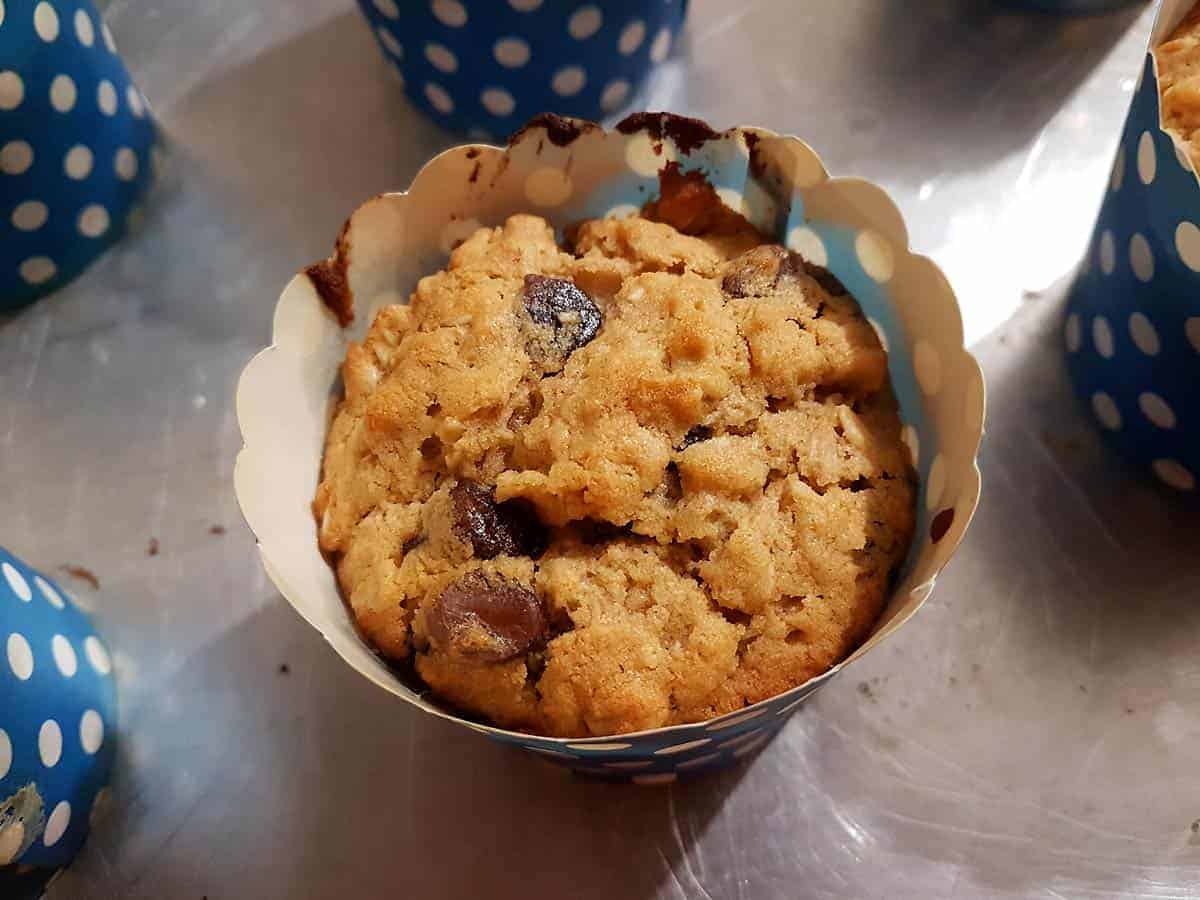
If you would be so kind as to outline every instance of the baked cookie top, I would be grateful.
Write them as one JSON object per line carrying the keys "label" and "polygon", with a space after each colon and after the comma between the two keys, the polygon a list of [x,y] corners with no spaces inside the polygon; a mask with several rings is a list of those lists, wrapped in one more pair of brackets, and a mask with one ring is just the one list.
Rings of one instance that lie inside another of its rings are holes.
{"label": "baked cookie top", "polygon": [[724,206],[701,177],[665,172],[662,197],[636,217],[583,222],[559,245],[545,220],[516,214],[501,227],[480,229],[453,252],[446,270],[422,279],[408,304],[385,308],[342,365],[345,394],[330,427],[315,507],[320,540],[362,634],[387,658],[411,664],[437,697],[499,725],[554,736],[608,735],[708,719],[772,696],[827,670],[860,643],[876,620],[912,536],[914,489],[882,349],[872,328],[835,278],[773,243]]}
{"label": "baked cookie top", "polygon": [[1158,65],[1163,125],[1179,139],[1195,167],[1200,171],[1200,5],[1196,5],[1177,27],[1168,40],[1154,49]]}

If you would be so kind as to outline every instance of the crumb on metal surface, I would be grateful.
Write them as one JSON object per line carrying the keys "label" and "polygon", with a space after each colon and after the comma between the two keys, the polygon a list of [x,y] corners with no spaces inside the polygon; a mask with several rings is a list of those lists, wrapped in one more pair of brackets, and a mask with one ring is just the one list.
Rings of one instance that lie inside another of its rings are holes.
{"label": "crumb on metal surface", "polygon": [[218,524],[212,524],[209,529],[209,533],[212,535],[223,535],[227,532],[225,526]]}
{"label": "crumb on metal surface", "polygon": [[83,566],[72,564],[62,564],[58,568],[71,577],[85,582],[94,590],[99,590],[101,586],[100,581],[96,574],[89,569]]}
{"label": "crumb on metal surface", "polygon": [[155,537],[151,537],[148,542],[146,553],[147,557],[153,557],[158,555],[160,550],[160,545],[159,540]]}
{"label": "crumb on metal surface", "polygon": [[286,675],[290,673],[290,666],[286,663],[281,663],[278,667],[278,674]]}

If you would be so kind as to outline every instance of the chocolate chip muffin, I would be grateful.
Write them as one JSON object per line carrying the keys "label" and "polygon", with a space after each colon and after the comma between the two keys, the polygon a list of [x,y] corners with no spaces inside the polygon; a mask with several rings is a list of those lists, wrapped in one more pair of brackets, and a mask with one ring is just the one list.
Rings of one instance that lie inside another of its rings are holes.
{"label": "chocolate chip muffin", "polygon": [[1163,124],[1181,143],[1196,168],[1200,170],[1200,4],[1191,10],[1166,42],[1154,49],[1158,65]]}
{"label": "chocolate chip muffin", "polygon": [[409,303],[382,310],[362,344],[350,346],[343,368],[345,394],[331,425],[315,506],[320,540],[362,633],[385,657],[414,670],[442,701],[501,726],[554,736],[609,735],[708,719],[772,696],[829,669],[862,641],[878,615],[912,536],[914,491],[883,352],[873,330],[837,279],[769,240],[724,206],[702,178],[666,171],[661,198],[632,218],[587,221],[570,230],[564,247],[544,220],[527,214],[478,231],[454,251],[445,270],[421,280]]}

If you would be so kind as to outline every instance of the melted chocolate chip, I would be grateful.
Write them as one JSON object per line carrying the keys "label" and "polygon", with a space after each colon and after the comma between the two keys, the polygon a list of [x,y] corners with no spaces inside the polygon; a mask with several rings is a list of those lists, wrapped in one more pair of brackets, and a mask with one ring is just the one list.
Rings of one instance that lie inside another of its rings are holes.
{"label": "melted chocolate chip", "polygon": [[582,135],[601,128],[597,123],[588,120],[564,117],[553,113],[541,113],[528,121],[510,137],[508,142],[510,146],[517,144],[527,133],[540,128],[545,130],[547,138],[556,146],[565,147]]}
{"label": "melted chocolate chip", "polygon": [[528,586],[497,576],[487,577],[476,571],[451,584],[434,601],[428,610],[426,621],[431,641],[435,646],[453,653],[487,662],[503,662],[544,644],[549,634],[549,623],[542,602]]}
{"label": "melted chocolate chip", "polygon": [[564,360],[575,350],[585,345],[595,338],[602,323],[602,314],[593,301],[570,280],[539,275],[526,275],[522,292],[522,301],[532,321],[537,324],[551,328],[553,334],[552,347],[541,346],[531,353],[540,362],[546,362],[548,357],[557,356]]}
{"label": "melted chocolate chip", "polygon": [[780,245],[762,245],[745,252],[733,261],[722,282],[722,290],[728,295],[735,298],[758,297],[767,295],[774,289],[789,264],[790,256]]}
{"label": "melted chocolate chip", "polygon": [[491,488],[469,481],[459,481],[451,491],[451,499],[455,528],[460,536],[471,543],[475,558],[490,559],[500,555],[538,557],[546,548],[546,534],[531,505],[524,500],[512,500],[497,504]]}
{"label": "melted chocolate chip", "polygon": [[691,428],[686,434],[681,444],[678,449],[682,450],[696,443],[707,440],[712,437],[712,429],[703,425],[698,425]]}
{"label": "melted chocolate chip", "polygon": [[719,133],[702,120],[663,112],[638,112],[627,116],[616,125],[617,130],[624,134],[632,134],[638,131],[646,131],[651,138],[660,141],[666,138],[672,139],[681,152],[686,154],[700,147],[703,143],[719,137]]}
{"label": "melted chocolate chip", "polygon": [[933,543],[937,543],[946,535],[953,523],[954,517],[954,508],[947,508],[940,511],[932,520],[930,526],[930,538]]}

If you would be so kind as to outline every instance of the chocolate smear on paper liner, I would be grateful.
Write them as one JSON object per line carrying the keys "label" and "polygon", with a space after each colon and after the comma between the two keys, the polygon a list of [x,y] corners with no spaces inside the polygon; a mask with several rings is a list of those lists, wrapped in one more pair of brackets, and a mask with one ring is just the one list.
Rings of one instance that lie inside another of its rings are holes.
{"label": "chocolate smear on paper liner", "polygon": [[59,565],[59,569],[72,577],[85,582],[94,590],[99,590],[101,586],[99,578],[89,569],[82,566],[71,564]]}
{"label": "chocolate smear on paper liner", "polygon": [[930,537],[932,542],[937,543],[944,537],[952,525],[954,518],[954,508],[947,508],[939,512],[933,519],[930,524]]}
{"label": "chocolate smear on paper liner", "polygon": [[349,218],[343,225],[336,240],[334,254],[329,259],[310,265],[304,270],[324,304],[335,316],[342,327],[346,327],[354,321],[353,296],[348,283],[347,272],[349,257],[348,231],[350,223]]}
{"label": "chocolate smear on paper liner", "polygon": [[508,141],[510,147],[514,146],[522,140],[527,132],[540,128],[544,129],[551,143],[564,148],[584,134],[601,129],[598,124],[589,120],[569,118],[552,113],[542,113],[528,120],[522,127],[512,134]]}
{"label": "chocolate smear on paper liner", "polygon": [[631,114],[616,125],[616,129],[623,134],[631,134],[644,130],[654,139],[660,141],[668,138],[672,140],[681,153],[687,154],[698,148],[707,141],[717,138],[720,134],[705,122],[699,119],[663,112],[641,112]]}

